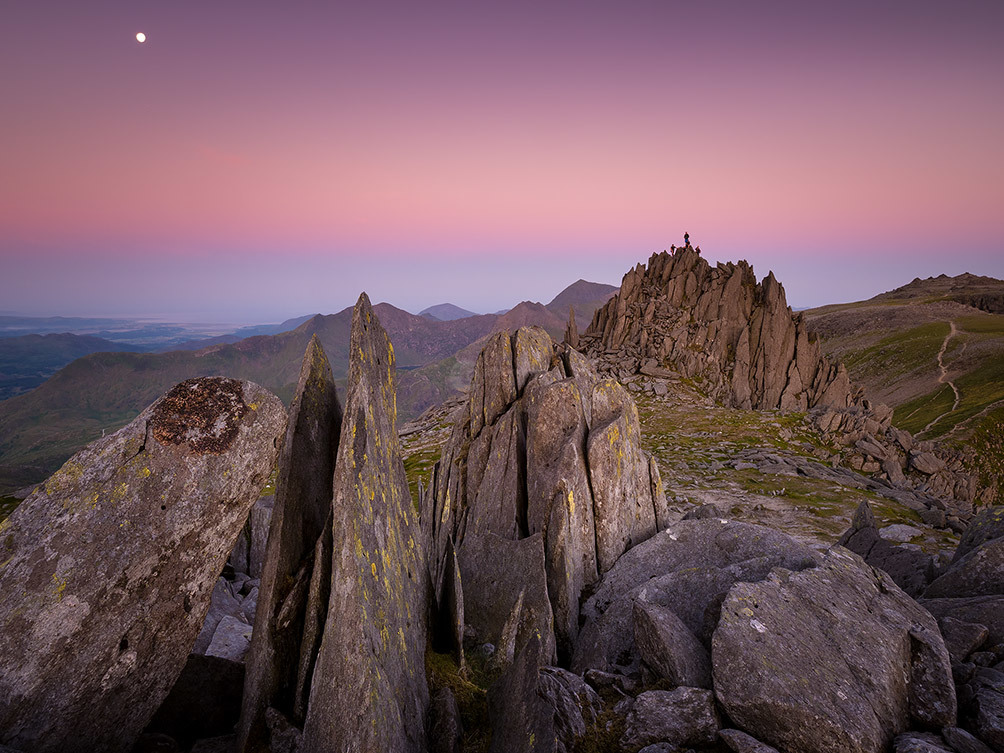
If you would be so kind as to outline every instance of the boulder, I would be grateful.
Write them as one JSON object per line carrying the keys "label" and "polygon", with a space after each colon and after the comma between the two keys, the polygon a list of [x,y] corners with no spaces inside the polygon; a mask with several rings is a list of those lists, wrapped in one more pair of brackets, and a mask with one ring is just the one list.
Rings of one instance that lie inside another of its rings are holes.
{"label": "boulder", "polygon": [[581,611],[585,620],[571,665],[573,671],[581,673],[594,669],[632,675],[638,673],[640,658],[634,638],[634,602],[640,600],[672,610],[687,629],[708,646],[721,599],[736,582],[762,580],[775,566],[796,570],[816,565],[817,555],[810,548],[775,530],[755,525],[718,519],[680,521],[625,553],[604,577]]}
{"label": "boulder", "polygon": [[721,724],[715,706],[714,694],[709,690],[684,687],[680,687],[672,691],[653,690],[642,693],[635,698],[626,719],[625,731],[620,741],[621,746],[626,748],[664,742],[677,747],[710,745],[716,741]]}
{"label": "boulder", "polygon": [[974,651],[984,644],[989,633],[988,628],[984,625],[966,622],[950,617],[943,617],[938,623],[952,662],[963,662]]}
{"label": "boulder", "polygon": [[129,750],[178,678],[208,612],[211,593],[238,534],[273,467],[286,413],[279,399],[255,384],[208,376],[181,382],[122,430],[93,443],[73,457],[0,524],[0,592],[5,594],[0,606],[0,742],[36,751]]}
{"label": "boulder", "polygon": [[980,739],[996,751],[1004,750],[1004,693],[994,689],[984,687],[977,691],[974,705],[975,709],[974,718],[974,730]]}
{"label": "boulder", "polygon": [[227,615],[221,620],[206,651],[206,655],[242,663],[251,643],[252,627],[244,619]]}
{"label": "boulder", "polygon": [[735,753],[779,753],[776,749],[759,741],[742,731],[733,729],[724,729],[719,731],[719,738],[724,741],[731,751]]}
{"label": "boulder", "polygon": [[347,394],[333,478],[333,574],[326,622],[313,674],[301,748],[304,753],[331,753],[352,747],[363,750],[425,751],[426,746],[425,722],[429,699],[424,667],[429,589],[421,532],[407,482],[396,425],[395,365],[393,348],[364,293],[353,311]]}
{"label": "boulder", "polygon": [[898,735],[894,740],[893,747],[894,753],[953,753],[940,736],[931,733],[915,732],[909,732]]}
{"label": "boulder", "polygon": [[820,566],[794,573],[778,569],[760,583],[737,583],[727,594],[711,647],[715,694],[730,718],[750,734],[786,753],[811,753],[838,750],[850,753],[879,753],[913,724],[939,726],[955,723],[956,701],[948,654],[933,618],[879,571],[869,568],[859,557],[838,546],[827,552]]}
{"label": "boulder", "polygon": [[943,739],[947,742],[954,753],[994,753],[989,747],[967,731],[957,727],[948,726],[943,728],[941,732]]}
{"label": "boulder", "polygon": [[671,609],[639,600],[634,602],[633,613],[634,639],[642,659],[657,676],[676,686],[711,688],[711,664],[707,650]]}
{"label": "boulder", "polygon": [[[867,499],[861,502],[853,517],[851,527],[843,534],[838,543],[862,557],[869,565],[882,569],[891,576],[894,582],[910,596],[917,597],[923,594],[933,577],[934,570],[933,559],[928,555],[916,550],[894,545],[884,535],[892,526],[879,530]],[[908,526],[902,526],[913,530],[920,531]]]}
{"label": "boulder", "polygon": [[997,595],[1004,595],[1004,538],[997,538],[986,541],[970,551],[962,557],[953,561],[946,571],[930,583],[924,593],[925,598],[965,597]]}
{"label": "boulder", "polygon": [[988,630],[985,645],[996,645],[1004,643],[1004,596],[983,596],[977,597],[922,599],[918,602],[939,620],[949,616],[960,621],[984,625]]}
{"label": "boulder", "polygon": [[982,511],[972,519],[961,537],[953,558],[953,563],[961,559],[974,550],[985,543],[1004,536],[1004,506],[995,506]]}
{"label": "boulder", "polygon": [[[237,732],[239,752],[262,751],[267,741],[266,710],[270,707],[302,723],[303,716],[295,713],[295,695],[315,547],[326,523],[330,524],[333,470],[341,421],[341,410],[330,365],[317,336],[312,336],[303,357],[296,392],[292,400],[277,471],[275,500],[267,508],[267,529],[264,505],[252,511],[252,563],[260,556],[261,581],[256,598],[255,628],[247,661],[247,675],[241,718]],[[264,539],[263,555],[255,555],[257,540]]]}
{"label": "boulder", "polygon": [[431,696],[429,713],[430,717],[429,727],[430,753],[461,753],[462,726],[460,712],[456,699],[449,688],[442,687]]}
{"label": "boulder", "polygon": [[[463,591],[464,619],[474,633],[476,642],[497,645],[506,655],[504,663],[509,662],[525,645],[531,634],[539,639],[543,664],[553,663],[555,653],[552,616],[547,587],[542,534],[538,534],[522,540],[509,540],[491,534],[466,536],[458,554],[458,563]],[[503,640],[506,624],[514,629],[511,642]]]}

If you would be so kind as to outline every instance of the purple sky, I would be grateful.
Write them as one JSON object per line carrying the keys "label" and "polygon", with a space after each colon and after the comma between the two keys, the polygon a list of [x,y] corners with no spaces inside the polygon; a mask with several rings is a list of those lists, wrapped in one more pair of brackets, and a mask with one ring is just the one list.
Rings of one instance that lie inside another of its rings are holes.
{"label": "purple sky", "polygon": [[681,240],[685,229],[711,260],[748,259],[761,277],[773,269],[796,307],[863,298],[923,276],[969,272],[1004,277],[1004,4],[997,2],[692,2],[320,3],[141,1],[128,2],[9,2],[0,7],[0,129],[0,310],[37,314],[125,314],[263,321],[349,306],[360,290],[413,311],[447,300],[476,311],[496,310],[526,298],[546,301],[578,277],[617,284],[628,267]]}

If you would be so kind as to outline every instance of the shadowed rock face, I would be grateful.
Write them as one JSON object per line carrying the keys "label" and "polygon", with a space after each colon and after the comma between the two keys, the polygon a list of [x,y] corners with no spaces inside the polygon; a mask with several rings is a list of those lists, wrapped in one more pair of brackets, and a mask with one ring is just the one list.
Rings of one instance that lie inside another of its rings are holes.
{"label": "shadowed rock face", "polygon": [[429,701],[424,665],[426,644],[427,570],[417,516],[413,507],[401,457],[396,424],[395,371],[393,350],[364,293],[354,308],[350,346],[352,358],[333,483],[333,541],[332,576],[328,615],[313,677],[301,750],[307,753],[350,750],[425,751],[425,719]]}
{"label": "shadowed rock face", "polygon": [[238,729],[239,750],[256,751],[267,750],[265,711],[271,706],[302,724],[303,719],[295,713],[295,702],[311,572],[314,568],[314,549],[326,523],[330,525],[333,469],[342,414],[331,369],[317,337],[312,337],[304,356],[296,394],[293,400],[278,468],[275,502],[272,513],[264,569],[261,580],[251,646],[246,660],[247,670],[241,719]]}
{"label": "shadowed rock face", "polygon": [[286,416],[280,400],[256,384],[220,378],[201,378],[179,384],[126,427],[78,452],[0,526],[0,742],[31,751],[129,750],[178,677],[205,618],[213,586],[250,509],[273,468]]}
{"label": "shadowed rock face", "polygon": [[760,284],[746,261],[711,266],[694,248],[688,247],[652,255],[646,268],[640,264],[625,275],[620,291],[595,313],[589,328],[581,337],[584,351],[615,354],[629,372],[640,367],[670,368],[686,377],[702,377],[716,399],[739,408],[803,410],[817,406],[846,408],[853,401],[850,383],[844,366],[829,363],[807,331],[801,315],[794,315],[786,303],[784,291],[771,272]]}

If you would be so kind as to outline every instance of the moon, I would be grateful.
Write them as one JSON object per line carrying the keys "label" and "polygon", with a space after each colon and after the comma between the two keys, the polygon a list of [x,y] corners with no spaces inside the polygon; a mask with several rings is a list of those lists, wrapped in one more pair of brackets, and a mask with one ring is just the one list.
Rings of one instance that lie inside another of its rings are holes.
{"label": "moon", "polygon": [[146,41],[146,37],[145,33],[141,32],[138,32],[135,36],[136,40],[140,43],[144,43]]}

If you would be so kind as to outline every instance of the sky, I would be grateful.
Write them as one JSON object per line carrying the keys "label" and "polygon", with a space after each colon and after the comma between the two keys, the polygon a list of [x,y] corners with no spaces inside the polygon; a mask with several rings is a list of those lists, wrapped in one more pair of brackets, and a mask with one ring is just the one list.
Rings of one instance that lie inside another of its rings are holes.
{"label": "sky", "polygon": [[188,319],[264,322],[351,306],[360,290],[414,312],[445,300],[477,312],[494,311],[525,299],[547,301],[577,278],[617,284],[631,266],[681,241],[685,230],[711,261],[749,260],[760,278],[774,270],[794,307],[862,299],[920,277],[967,272],[1004,277],[1004,8],[999,0],[792,2],[633,0],[407,2],[6,0],[0,14],[0,311],[37,315],[152,315]]}

